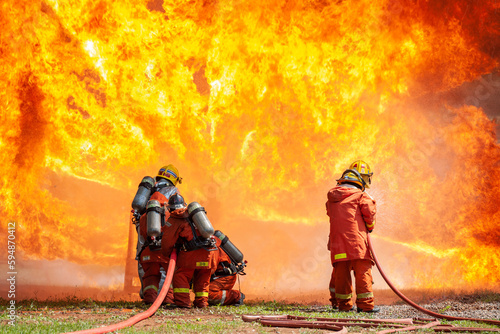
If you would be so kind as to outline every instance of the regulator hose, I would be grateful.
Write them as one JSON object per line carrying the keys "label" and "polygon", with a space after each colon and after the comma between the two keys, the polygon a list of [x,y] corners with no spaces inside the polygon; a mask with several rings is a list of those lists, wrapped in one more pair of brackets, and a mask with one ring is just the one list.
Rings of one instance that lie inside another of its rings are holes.
{"label": "regulator hose", "polygon": [[426,309],[418,305],[409,299],[400,292],[389,280],[382,269],[373,249],[369,235],[367,234],[368,246],[371,252],[373,258],[380,273],[385,281],[394,292],[397,295],[404,301],[411,306],[416,309],[422,312],[432,316],[436,318],[451,320],[465,320],[485,323],[497,325],[500,325],[500,320],[480,319],[470,318],[449,316],[440,314]]}
{"label": "regulator hose", "polygon": [[82,334],[97,334],[106,333],[119,330],[120,329],[131,326],[142,320],[143,320],[153,315],[159,307],[163,301],[165,297],[168,292],[172,280],[176,262],[177,258],[177,251],[178,250],[174,249],[171,254],[165,280],[163,284],[162,288],[158,296],[153,304],[147,310],[132,317],[124,321],[111,325],[104,327],[86,330],[64,333],[65,334],[73,334],[77,333]]}

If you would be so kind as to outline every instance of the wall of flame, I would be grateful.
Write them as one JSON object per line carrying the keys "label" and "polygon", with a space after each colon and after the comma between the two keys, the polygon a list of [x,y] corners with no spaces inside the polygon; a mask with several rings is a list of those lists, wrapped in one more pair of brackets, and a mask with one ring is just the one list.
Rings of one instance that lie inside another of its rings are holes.
{"label": "wall of flame", "polygon": [[18,250],[25,260],[66,260],[80,264],[115,265],[125,259],[130,205],[141,177],[154,174],[163,165],[175,163],[185,181],[179,188],[188,201],[199,201],[206,207],[215,227],[227,233],[249,259],[247,286],[277,291],[294,285],[296,292],[324,286],[330,271],[326,246],[328,223],[324,208],[326,194],[342,171],[358,158],[368,161],[376,174],[370,193],[378,200],[379,218],[374,238],[391,272],[409,287],[497,286],[500,282],[500,205],[500,149],[494,123],[479,106],[445,99],[446,92],[479,78],[489,84],[469,92],[473,98],[499,94],[500,3],[493,0],[478,1],[456,0],[276,1],[46,0],[5,0],[0,5],[0,130],[1,239],[5,239],[7,221],[16,221]]}

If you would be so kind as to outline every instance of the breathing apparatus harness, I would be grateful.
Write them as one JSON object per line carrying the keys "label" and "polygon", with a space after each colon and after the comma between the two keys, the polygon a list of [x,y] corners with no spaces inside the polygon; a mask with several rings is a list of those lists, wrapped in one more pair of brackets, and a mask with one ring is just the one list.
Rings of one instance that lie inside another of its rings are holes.
{"label": "breathing apparatus harness", "polygon": [[[358,171],[354,169],[348,169],[344,171],[341,177],[338,181],[336,182],[341,181],[341,184],[346,183],[350,184],[355,186],[363,191],[365,191],[366,186],[366,182]],[[361,188],[360,185],[352,181],[343,181],[346,179],[343,179],[346,174],[349,174],[347,173],[352,173],[356,175],[361,183]]]}
{"label": "breathing apparatus harness", "polygon": [[196,213],[202,211],[206,214],[206,211],[204,207],[199,207],[192,211],[186,219],[188,222],[193,234],[193,239],[189,241],[185,240],[176,248],[186,252],[192,251],[203,248],[208,251],[214,251],[218,249],[216,245],[216,241],[213,237],[205,238],[201,236],[196,233],[196,228],[192,218]]}
{"label": "breathing apparatus harness", "polygon": [[154,187],[151,183],[149,183],[154,181],[152,178],[150,182],[149,181],[148,183],[147,181],[143,179],[139,185],[137,186],[140,187],[144,187],[146,189],[151,191]]}
{"label": "breathing apparatus harness", "polygon": [[[163,233],[162,231],[160,235],[156,237],[152,237],[148,236],[143,247],[143,248],[147,246],[148,246],[151,251],[156,251],[160,249],[161,249],[161,241]],[[165,216],[165,208],[166,202],[163,207],[151,207],[147,208],[146,213],[146,214],[152,211],[157,212],[161,217],[161,224],[162,228],[166,223]]]}
{"label": "breathing apparatus harness", "polygon": [[[156,192],[161,190],[163,188],[167,187],[171,187],[174,185],[167,183],[171,181],[165,182],[160,182],[153,186],[149,183],[144,181],[139,184],[139,187],[143,187],[150,191],[150,195]],[[135,227],[137,228],[139,227],[140,219],[141,215],[151,210],[146,210],[145,206],[141,211],[137,210],[136,209],[132,210],[132,223],[137,226]],[[164,218],[165,214],[166,213],[157,211],[161,214],[163,218],[162,221],[163,223],[164,222]],[[149,196],[146,198],[148,199],[151,197]],[[164,223],[161,225],[163,226],[165,224]]]}
{"label": "breathing apparatus harness", "polygon": [[219,263],[222,268],[218,268],[211,276],[210,281],[213,281],[219,278],[224,277],[236,275],[247,275],[244,271],[247,261],[243,259],[243,254],[230,242],[229,238],[219,231],[216,231],[215,234],[221,241],[220,247],[228,256],[231,261],[223,261]]}
{"label": "breathing apparatus harness", "polygon": [[[163,231],[158,237],[152,237],[148,236],[145,241],[142,247],[137,256],[138,259],[140,256],[143,251],[147,246],[152,251],[157,251],[161,249],[161,242]],[[145,214],[151,211],[157,212],[161,217],[161,224],[162,228],[166,223],[165,216],[165,211],[164,207],[150,207],[145,210]],[[140,214],[135,211],[133,217],[133,222],[137,227],[139,224]]]}
{"label": "breathing apparatus harness", "polygon": [[132,222],[136,227],[136,229],[138,229],[140,222],[140,217],[141,215],[137,210],[133,210],[131,211],[132,215]]}
{"label": "breathing apparatus harness", "polygon": [[244,267],[247,265],[243,263],[242,264],[236,265],[233,263],[229,263],[225,261],[220,263],[221,264],[223,268],[221,269],[216,270],[214,274],[211,275],[210,282],[211,282],[220,278],[229,276],[233,276],[237,274],[242,275],[247,275],[244,271]]}
{"label": "breathing apparatus harness", "polygon": [[137,253],[136,259],[140,259],[140,257],[142,253],[148,246],[151,251],[157,251],[161,249],[161,241],[163,232],[160,236],[156,237],[147,237],[141,249],[138,254]]}
{"label": "breathing apparatus harness", "polygon": [[[147,193],[144,198],[146,203],[154,192],[159,192],[165,195],[162,191],[162,189],[170,187],[175,187],[170,180],[161,180],[157,182],[153,185],[149,182],[155,182],[151,177],[151,181],[145,180],[146,178],[139,184],[139,189],[144,189]],[[140,218],[142,214],[146,214],[151,211],[157,212],[161,217],[161,226],[164,226],[166,222],[165,217],[165,210],[163,206],[162,208],[156,207],[150,207],[146,209],[145,205],[141,207],[140,211],[136,209],[132,210],[132,222],[136,227],[137,231],[139,235]],[[139,259],[142,252],[146,247],[149,247],[151,251],[155,251],[161,249],[161,244],[162,232],[159,236],[155,237],[147,237],[141,249],[138,253],[135,259]]]}
{"label": "breathing apparatus harness", "polygon": [[245,271],[244,273],[244,269],[246,266],[246,261],[242,263],[238,264],[231,261],[231,263],[227,262],[228,261],[224,261],[219,263],[222,267],[221,269],[217,269],[211,276],[210,280],[211,282],[217,279],[224,277],[236,275],[246,275]]}
{"label": "breathing apparatus harness", "polygon": [[161,190],[168,187],[175,187],[171,181],[169,180],[160,180],[152,187],[151,194],[154,194],[155,192],[159,192],[166,196],[167,198],[170,197],[161,191]]}

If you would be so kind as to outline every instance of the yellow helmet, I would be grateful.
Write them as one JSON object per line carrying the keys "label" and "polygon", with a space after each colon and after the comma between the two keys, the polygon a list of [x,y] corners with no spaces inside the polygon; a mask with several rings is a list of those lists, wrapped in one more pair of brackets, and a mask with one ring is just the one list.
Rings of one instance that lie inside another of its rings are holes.
{"label": "yellow helmet", "polygon": [[350,165],[349,169],[358,171],[360,173],[366,184],[366,188],[369,188],[370,183],[371,185],[371,180],[373,173],[370,168],[368,164],[365,161],[361,160],[357,160]]}
{"label": "yellow helmet", "polygon": [[363,191],[365,190],[366,184],[365,180],[363,179],[361,174],[356,170],[352,169],[348,169],[343,172],[342,177],[337,180],[338,185],[339,184],[347,183],[350,184],[357,186]]}
{"label": "yellow helmet", "polygon": [[178,169],[174,166],[172,164],[168,164],[170,165],[164,166],[160,169],[156,178],[158,182],[159,178],[163,178],[168,180],[172,182],[174,186],[178,183],[182,183],[182,179],[179,175]]}

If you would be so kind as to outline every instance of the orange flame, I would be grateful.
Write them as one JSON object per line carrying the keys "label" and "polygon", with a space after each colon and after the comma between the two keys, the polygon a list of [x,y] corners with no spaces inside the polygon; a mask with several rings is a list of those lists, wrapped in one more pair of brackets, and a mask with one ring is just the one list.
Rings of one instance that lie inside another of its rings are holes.
{"label": "orange flame", "polygon": [[[455,287],[459,284],[497,285],[500,281],[499,235],[500,150],[493,123],[481,108],[448,99],[446,93],[483,75],[492,75],[490,95],[498,94],[500,80],[498,75],[500,34],[496,15],[500,5],[495,1],[351,1],[108,1],[6,0],[0,5],[1,41],[0,106],[2,110],[0,153],[3,162],[0,168],[0,207],[3,221],[16,221],[18,249],[27,259],[64,259],[81,264],[115,265],[125,258],[130,204],[138,182],[165,164],[174,163],[185,180],[180,189],[187,201],[203,202],[216,228],[223,230],[241,248],[249,261],[247,285],[267,282],[273,291],[281,289],[278,281],[288,280],[306,291],[312,286],[323,289],[329,275],[327,245],[328,221],[323,208],[327,191],[350,162],[360,158],[369,162],[376,173],[370,193],[379,201],[379,219],[375,234],[409,247],[405,257],[412,260],[413,277],[404,281],[407,285]],[[428,258],[437,254],[445,271],[435,273],[436,281],[418,279],[430,271]]]}

